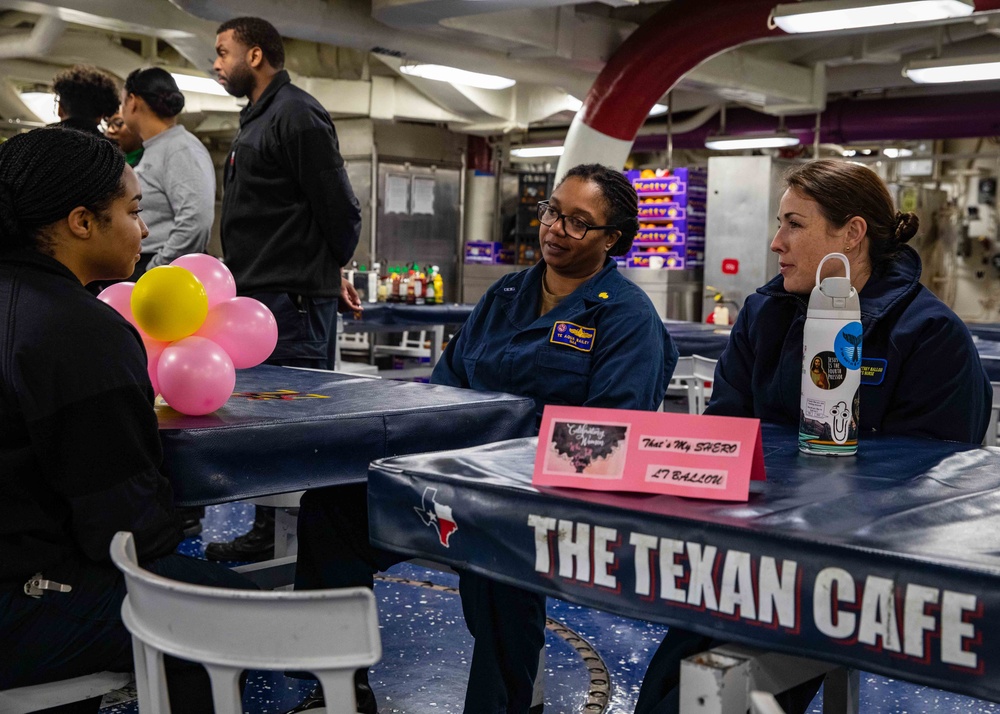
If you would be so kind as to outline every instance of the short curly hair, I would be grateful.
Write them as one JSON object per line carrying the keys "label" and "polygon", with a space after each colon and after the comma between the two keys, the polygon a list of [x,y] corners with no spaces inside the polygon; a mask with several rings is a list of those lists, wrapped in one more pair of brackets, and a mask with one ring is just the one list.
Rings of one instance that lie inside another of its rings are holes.
{"label": "short curly hair", "polygon": [[60,72],[54,77],[53,88],[63,110],[68,116],[89,119],[103,119],[116,113],[120,105],[119,88],[111,77],[95,67],[86,65],[76,65]]}

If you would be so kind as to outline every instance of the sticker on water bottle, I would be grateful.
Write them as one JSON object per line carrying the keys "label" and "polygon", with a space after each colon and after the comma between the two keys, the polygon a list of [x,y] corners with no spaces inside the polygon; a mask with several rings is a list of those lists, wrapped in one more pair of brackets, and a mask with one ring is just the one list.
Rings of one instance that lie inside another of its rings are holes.
{"label": "sticker on water bottle", "polygon": [[862,326],[860,322],[850,322],[839,331],[834,342],[834,349],[837,357],[844,367],[850,370],[857,370],[861,367],[862,357]]}
{"label": "sticker on water bottle", "polygon": [[813,356],[810,362],[809,375],[814,385],[819,388],[825,390],[835,389],[841,385],[846,377],[846,371],[837,356],[832,351],[823,351]]}

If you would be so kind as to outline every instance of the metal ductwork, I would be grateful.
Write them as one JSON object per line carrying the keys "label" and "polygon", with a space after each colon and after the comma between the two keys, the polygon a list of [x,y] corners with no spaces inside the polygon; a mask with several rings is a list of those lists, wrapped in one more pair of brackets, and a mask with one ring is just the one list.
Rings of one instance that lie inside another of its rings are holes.
{"label": "metal ductwork", "polygon": [[64,21],[54,16],[42,16],[34,26],[31,31],[9,35],[0,38],[0,59],[39,58],[46,56],[68,26]]}
{"label": "metal ductwork", "polygon": [[[820,142],[838,144],[891,141],[948,139],[1000,135],[1000,92],[941,96],[862,100],[843,99],[830,103],[820,118]],[[774,131],[777,126],[775,118],[747,109],[732,109],[727,112],[725,134],[740,135]],[[683,149],[703,148],[706,137],[721,130],[717,119],[686,133],[673,132],[673,147]],[[813,144],[816,118],[812,115],[785,118],[786,128],[804,144]],[[638,136],[632,149],[638,151],[657,151],[662,149],[666,134]]]}
{"label": "metal ductwork", "polygon": [[614,166],[623,165],[631,148],[633,140],[652,106],[688,72],[703,61],[746,42],[781,32],[768,29],[768,19],[775,0],[735,0],[723,3],[700,0],[674,0],[648,20],[627,39],[609,61],[591,88],[568,133],[564,153],[557,168],[557,179],[571,167],[580,163],[598,162]]}
{"label": "metal ductwork", "polygon": [[[557,172],[557,178],[575,164],[595,161],[615,166],[623,165],[649,109],[686,74],[708,58],[747,42],[782,33],[767,26],[774,0],[739,0],[723,3],[700,0],[674,0],[634,32],[609,61],[588,94],[583,106],[571,125]],[[1000,0],[976,0],[976,12],[1000,10]],[[895,125],[900,132],[891,138],[901,138],[908,130],[904,116]],[[950,114],[941,100],[929,100],[941,116]],[[829,130],[821,140],[843,141],[842,135]],[[928,113],[919,131],[927,131],[933,122]],[[882,128],[857,126],[857,131],[884,132]],[[770,130],[774,128],[774,118],[760,117]],[[814,117],[797,119],[794,123],[815,122]],[[940,121],[942,132],[947,124],[953,118]],[[980,133],[995,134],[998,130],[991,128]],[[675,140],[676,147],[688,146]],[[727,124],[727,133],[734,128]]]}
{"label": "metal ductwork", "polygon": [[267,19],[285,36],[457,67],[468,70],[506,76],[522,82],[559,86],[568,92],[581,94],[593,83],[593,74],[560,65],[552,61],[518,61],[510,59],[506,53],[453,44],[438,38],[421,36],[388,27],[371,18],[369,3],[361,0],[341,0],[329,3],[318,0],[287,0],[280,5],[266,0],[169,0],[174,6],[200,18],[221,22],[233,17],[251,15]]}

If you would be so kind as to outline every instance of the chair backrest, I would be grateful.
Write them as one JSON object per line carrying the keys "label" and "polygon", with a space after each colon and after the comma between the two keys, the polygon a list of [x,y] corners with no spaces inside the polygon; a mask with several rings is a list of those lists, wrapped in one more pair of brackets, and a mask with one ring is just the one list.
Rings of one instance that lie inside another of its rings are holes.
{"label": "chair backrest", "polygon": [[244,669],[312,671],[319,679],[325,695],[328,713],[356,713],[353,671],[376,663],[382,655],[374,594],[366,588],[306,591],[251,591],[192,585],[171,580],[147,571],[138,564],[131,533],[119,532],[112,541],[111,558],[125,576],[128,594],[122,606],[122,619],[132,635],[138,696],[142,714],[169,714],[163,665],[164,653],[203,664],[211,679],[216,714],[238,714],[242,712],[238,679]]}
{"label": "chair backrest", "polygon": [[697,355],[692,355],[692,377],[689,382],[689,413],[700,414],[704,412],[711,394],[717,360]]}

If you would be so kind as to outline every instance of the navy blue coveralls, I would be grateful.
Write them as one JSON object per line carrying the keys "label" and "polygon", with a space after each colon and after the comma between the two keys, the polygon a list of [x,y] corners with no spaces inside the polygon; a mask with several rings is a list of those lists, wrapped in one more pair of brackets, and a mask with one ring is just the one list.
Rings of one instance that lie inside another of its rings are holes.
{"label": "navy blue coveralls", "polygon": [[[500,391],[534,398],[539,422],[545,404],[650,410],[659,408],[678,358],[678,352],[646,294],[619,274],[615,263],[608,259],[600,272],[540,318],[543,261],[526,271],[503,277],[487,291],[455,338],[451,340],[430,380],[435,383],[487,391]],[[463,612],[476,641],[465,705],[466,714],[528,712],[541,647],[544,643],[545,597],[496,583],[470,573],[461,573]],[[295,589],[373,585],[373,574],[403,560],[404,556],[372,547],[368,541],[367,509],[359,505],[366,499],[366,484],[309,491],[302,498],[298,524],[299,550]]]}
{"label": "navy blue coveralls", "polygon": [[[922,267],[917,252],[904,245],[896,258],[867,281],[860,293],[863,333],[859,439],[863,450],[864,434],[887,433],[980,444],[987,428],[992,402],[992,389],[965,323],[919,282]],[[808,299],[785,291],[780,275],[748,297],[735,323],[728,344],[717,365],[711,403],[705,413],[725,416],[754,417],[767,421],[798,426],[803,333]],[[646,671],[635,714],[674,714],[677,710],[680,660],[724,643],[680,628],[671,628]],[[796,687],[777,699],[788,714],[805,711],[819,686],[821,678]]]}

